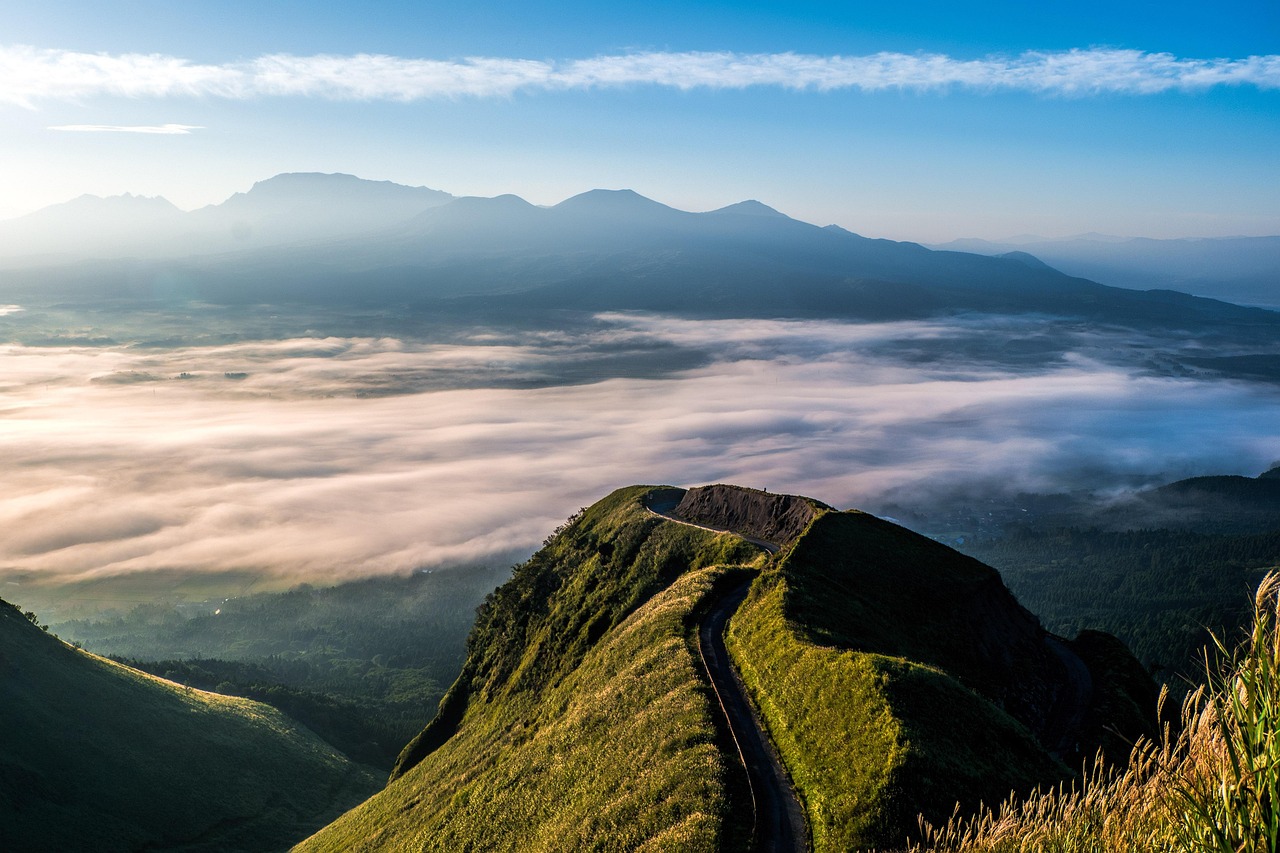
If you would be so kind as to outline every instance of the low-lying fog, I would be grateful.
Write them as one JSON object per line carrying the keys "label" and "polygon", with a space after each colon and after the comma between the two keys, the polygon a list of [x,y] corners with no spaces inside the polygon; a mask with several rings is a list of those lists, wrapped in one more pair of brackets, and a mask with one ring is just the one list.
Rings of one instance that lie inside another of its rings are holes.
{"label": "low-lying fog", "polygon": [[1204,473],[1258,474],[1280,456],[1280,394],[1274,385],[1162,374],[1133,337],[1048,328],[1033,319],[879,325],[785,321],[693,321],[641,315],[601,317],[582,334],[481,335],[447,345],[374,338],[302,339],[193,348],[6,346],[0,382],[1,568],[73,579],[155,569],[244,570],[313,581],[482,560],[509,561],[532,550],[567,515],[623,484],[728,482],[812,495],[840,507],[869,505],[890,495],[899,501],[964,482],[1040,492],[1085,486],[1102,489]]}

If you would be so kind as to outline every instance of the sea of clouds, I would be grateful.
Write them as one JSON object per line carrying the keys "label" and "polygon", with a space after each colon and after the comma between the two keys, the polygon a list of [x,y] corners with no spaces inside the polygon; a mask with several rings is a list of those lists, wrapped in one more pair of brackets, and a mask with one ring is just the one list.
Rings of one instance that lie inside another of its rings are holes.
{"label": "sea of clouds", "polygon": [[[68,580],[153,570],[241,571],[310,582],[468,563],[509,561],[532,550],[565,517],[618,487],[635,483],[693,485],[721,481],[811,495],[839,507],[863,506],[891,494],[898,500],[965,483],[1041,492],[1210,473],[1258,474],[1280,457],[1280,392],[1266,384],[1161,375],[1093,355],[1107,347],[1085,337],[1058,356],[1015,368],[981,359],[941,357],[959,337],[1035,336],[1033,320],[1018,330],[973,324],[683,320],[643,315],[611,315],[587,336],[533,335],[522,341],[477,339],[442,345],[373,338],[306,339],[171,349],[120,347],[2,347],[6,371],[0,378],[0,569]],[[590,355],[604,351],[697,354],[651,376],[589,375]]]}

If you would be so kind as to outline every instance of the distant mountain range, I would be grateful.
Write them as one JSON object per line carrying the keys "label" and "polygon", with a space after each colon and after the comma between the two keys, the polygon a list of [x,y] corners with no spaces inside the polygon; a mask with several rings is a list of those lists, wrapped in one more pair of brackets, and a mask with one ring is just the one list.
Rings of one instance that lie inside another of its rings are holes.
{"label": "distant mountain range", "polygon": [[992,256],[860,236],[836,226],[820,227],[793,219],[753,199],[702,214],[681,211],[626,190],[593,190],[544,208],[512,195],[456,198],[439,190],[363,180],[348,175],[284,174],[218,204],[185,214],[162,199],[123,196],[110,199],[83,198],[0,225],[0,302],[65,311],[90,304],[124,317],[140,306],[189,313],[191,304],[213,307],[288,306],[271,315],[349,317],[363,312],[444,323],[562,324],[564,312],[649,311],[699,317],[817,318],[874,321],[938,318],[969,314],[1030,315],[1172,333],[1181,349],[1189,333],[1198,336],[1211,356],[1160,356],[1154,369],[1272,379],[1280,376],[1280,354],[1275,353],[1280,314],[1162,289],[1141,291],[1110,286],[1064,273],[1024,247]]}
{"label": "distant mountain range", "polygon": [[[702,316],[822,317],[873,320],[922,318],[969,312],[1066,316],[1128,325],[1185,329],[1210,325],[1272,329],[1280,316],[1162,290],[1137,293],[1064,274],[1023,251],[996,258],[967,252],[931,250],[915,243],[866,238],[835,226],[820,227],[792,219],[754,200],[703,213],[683,212],[626,190],[593,190],[544,208],[514,196],[454,198],[446,193],[339,175],[289,174],[266,180],[221,204],[184,214],[160,198],[81,199],[0,225],[0,253],[10,256],[9,272],[0,277],[0,296],[23,305],[30,300],[173,300],[172,282],[180,280],[185,298],[213,304],[298,304],[405,310],[502,312],[515,317],[541,310],[650,310]],[[39,264],[29,261],[38,249],[45,253]]]}
{"label": "distant mountain range", "polygon": [[185,213],[163,198],[127,195],[104,198],[87,195],[0,224],[0,257],[42,261],[65,259],[175,256],[246,250],[284,243],[346,237],[386,227],[453,199],[448,193],[423,187],[409,187],[385,181],[370,181],[343,174],[285,173],[257,183],[247,192],[235,194],[224,202]]}
{"label": "distant mountain range", "polygon": [[1094,234],[1057,240],[1035,237],[1021,237],[995,242],[967,238],[931,247],[936,249],[1008,257],[1010,252],[1030,255],[1070,275],[1080,276],[1114,286],[1138,289],[1169,289],[1245,304],[1280,307],[1280,236],[1173,239],[1125,238]]}

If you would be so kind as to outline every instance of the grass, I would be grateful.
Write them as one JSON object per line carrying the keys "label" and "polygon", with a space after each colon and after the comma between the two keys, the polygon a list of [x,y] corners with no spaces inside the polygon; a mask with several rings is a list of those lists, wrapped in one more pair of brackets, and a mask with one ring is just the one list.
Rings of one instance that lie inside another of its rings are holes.
{"label": "grass", "polygon": [[760,552],[737,538],[668,523],[645,512],[640,502],[648,488],[620,490],[572,519],[482,607],[463,674],[442,707],[441,718],[452,717],[407,749],[397,774],[386,789],[301,845],[300,850],[716,851],[732,833],[730,770],[721,751],[692,635],[698,609],[731,565],[757,560]]}
{"label": "grass", "polygon": [[478,605],[510,572],[462,567],[425,574],[363,579],[325,588],[302,586],[286,592],[253,594],[203,605],[203,614],[165,602],[136,607],[126,613],[52,625],[59,635],[93,651],[182,684],[270,703],[303,724],[352,759],[390,772],[403,745],[423,729],[448,686],[459,676],[465,656],[465,642]]}
{"label": "grass", "polygon": [[900,658],[828,647],[811,642],[784,616],[787,577],[779,574],[759,580],[749,600],[730,622],[729,649],[804,803],[816,851],[841,851],[904,843],[907,827],[920,811],[933,815],[950,813],[957,797],[965,792],[972,807],[984,796],[1003,797],[1012,787],[1028,788],[1063,774],[1023,727],[940,669]]}
{"label": "grass", "polygon": [[1136,745],[1126,767],[1112,771],[1099,761],[1079,785],[1054,788],[1023,800],[1012,799],[967,819],[957,817],[937,827],[927,826],[923,841],[913,851],[1008,853],[1048,851],[1090,853],[1118,850],[1146,853],[1270,853],[1280,850],[1280,631],[1280,576],[1269,574],[1255,595],[1251,628],[1234,651],[1215,638],[1219,664],[1206,663],[1207,683],[1189,695],[1182,705],[1180,730],[1157,741],[1143,740]]}
{"label": "grass", "polygon": [[0,603],[0,730],[21,735],[0,739],[0,849],[90,849],[107,851],[155,848],[273,850],[289,845],[372,791],[378,782],[372,773],[348,760],[274,709],[261,703],[188,689],[73,648],[37,628],[15,608]]}

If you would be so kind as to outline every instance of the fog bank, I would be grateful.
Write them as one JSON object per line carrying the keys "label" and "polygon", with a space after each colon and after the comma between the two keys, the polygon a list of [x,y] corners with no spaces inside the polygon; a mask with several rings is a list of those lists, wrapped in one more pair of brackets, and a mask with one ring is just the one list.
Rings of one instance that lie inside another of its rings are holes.
{"label": "fog bank", "polygon": [[[1022,320],[1018,329],[939,323],[852,324],[784,321],[704,322],[614,314],[594,335],[580,340],[535,335],[522,342],[435,345],[374,338],[307,339],[166,350],[119,347],[3,347],[5,373],[0,377],[1,567],[71,580],[147,570],[247,571],[314,581],[488,560],[530,551],[567,515],[623,484],[728,482],[808,494],[843,508],[974,481],[1039,492],[1217,472],[1255,475],[1280,457],[1280,396],[1272,385],[1161,375],[1095,357],[1090,340],[1013,368],[983,358],[974,340],[1037,337],[1035,323]],[[652,378],[594,377],[560,367],[605,351],[676,353]]]}

